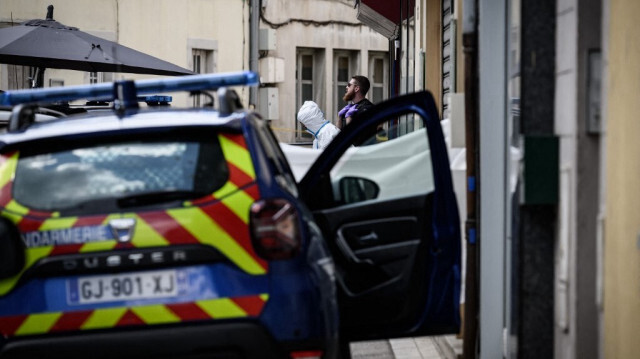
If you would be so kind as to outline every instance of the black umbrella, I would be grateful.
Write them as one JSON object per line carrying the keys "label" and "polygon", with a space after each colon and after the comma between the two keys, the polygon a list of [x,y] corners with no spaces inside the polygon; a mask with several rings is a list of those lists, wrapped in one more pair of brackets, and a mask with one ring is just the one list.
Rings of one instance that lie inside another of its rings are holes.
{"label": "black umbrella", "polygon": [[157,58],[107,40],[83,32],[74,27],[70,27],[53,20],[53,6],[49,5],[46,20],[30,20],[13,27],[0,29],[0,63],[37,67],[42,72],[47,68],[67,69],[91,72],[115,72],[162,75],[182,75],[193,74],[193,72]]}

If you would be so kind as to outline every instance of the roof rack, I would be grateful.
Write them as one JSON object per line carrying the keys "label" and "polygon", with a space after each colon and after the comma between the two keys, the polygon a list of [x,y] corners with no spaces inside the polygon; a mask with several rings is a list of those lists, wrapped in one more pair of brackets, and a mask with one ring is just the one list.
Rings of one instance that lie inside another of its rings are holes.
{"label": "roof rack", "polygon": [[[8,91],[0,94],[0,105],[15,106],[10,119],[9,130],[15,131],[26,128],[35,121],[34,114],[34,105],[42,103],[56,103],[84,99],[94,101],[113,101],[116,114],[122,118],[129,110],[134,110],[138,108],[138,95],[185,91],[222,90],[218,92],[220,108],[220,116],[227,116],[242,107],[238,97],[232,90],[227,90],[226,87],[235,86],[257,86],[259,82],[258,73],[248,71],[213,74],[191,75],[174,78],[140,80],[134,81],[126,80],[109,83],[49,88]],[[165,105],[170,96],[160,97],[155,98],[155,105]]]}
{"label": "roof rack", "polygon": [[113,88],[125,82],[133,82],[137,95],[184,91],[216,90],[220,88],[234,86],[257,86],[259,82],[258,74],[250,71],[182,76],[175,78],[152,79],[132,81],[122,81],[110,83],[35,89],[8,91],[0,94],[0,105],[11,106],[25,103],[54,102],[72,101],[82,99],[102,101],[110,101],[118,99],[118,94]]}

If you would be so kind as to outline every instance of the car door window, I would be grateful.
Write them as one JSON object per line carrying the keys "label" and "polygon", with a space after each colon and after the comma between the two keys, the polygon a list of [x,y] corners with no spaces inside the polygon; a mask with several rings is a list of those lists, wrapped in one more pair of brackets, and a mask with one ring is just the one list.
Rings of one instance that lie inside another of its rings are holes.
{"label": "car door window", "polygon": [[[379,131],[374,135],[369,136],[363,141],[363,145],[350,147],[330,172],[334,199],[336,204],[347,204],[369,200],[386,200],[431,192],[434,188],[434,184],[428,140],[425,127],[412,132],[399,134],[398,121],[391,121],[388,130],[383,132]],[[421,117],[418,115],[410,115],[411,120],[416,121]]]}

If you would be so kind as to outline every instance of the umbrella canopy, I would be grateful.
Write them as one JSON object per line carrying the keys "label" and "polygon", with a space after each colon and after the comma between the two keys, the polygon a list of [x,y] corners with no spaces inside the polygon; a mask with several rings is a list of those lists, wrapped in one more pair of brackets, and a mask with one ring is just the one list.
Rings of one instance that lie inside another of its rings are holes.
{"label": "umbrella canopy", "polygon": [[66,26],[53,20],[53,6],[50,5],[46,20],[29,20],[17,26],[0,29],[0,63],[46,68],[66,69],[93,72],[115,72],[162,75],[182,75],[193,74],[193,72],[157,58],[107,40],[82,32],[78,28]]}

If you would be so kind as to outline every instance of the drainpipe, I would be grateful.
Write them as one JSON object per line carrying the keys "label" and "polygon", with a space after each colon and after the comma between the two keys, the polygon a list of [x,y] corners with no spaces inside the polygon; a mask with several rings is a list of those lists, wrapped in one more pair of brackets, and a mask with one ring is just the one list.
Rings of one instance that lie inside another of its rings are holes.
{"label": "drainpipe", "polygon": [[[260,12],[261,0],[250,0],[250,38],[249,61],[249,70],[257,73],[259,69],[258,57],[259,55],[258,49]],[[249,108],[257,108],[258,102],[258,87],[254,86],[251,86],[249,91]]]}
{"label": "drainpipe", "polygon": [[465,81],[464,85],[465,99],[465,133],[467,189],[466,197],[467,213],[465,224],[466,254],[465,303],[464,307],[463,340],[463,355],[464,359],[476,358],[476,353],[478,333],[478,280],[477,269],[479,264],[477,260],[478,222],[479,213],[477,203],[477,199],[479,192],[478,170],[479,166],[478,115],[478,69],[477,0],[464,0],[463,25],[463,42]]}

